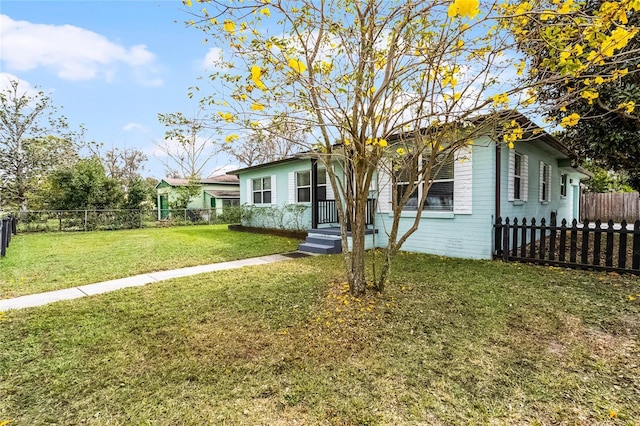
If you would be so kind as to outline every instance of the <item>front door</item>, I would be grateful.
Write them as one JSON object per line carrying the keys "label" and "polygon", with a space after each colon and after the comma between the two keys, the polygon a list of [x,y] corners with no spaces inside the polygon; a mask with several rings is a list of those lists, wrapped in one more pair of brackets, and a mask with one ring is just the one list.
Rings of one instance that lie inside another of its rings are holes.
{"label": "front door", "polygon": [[168,212],[169,214],[168,207],[168,196],[166,195],[161,195],[160,198],[160,219],[163,220],[168,218]]}

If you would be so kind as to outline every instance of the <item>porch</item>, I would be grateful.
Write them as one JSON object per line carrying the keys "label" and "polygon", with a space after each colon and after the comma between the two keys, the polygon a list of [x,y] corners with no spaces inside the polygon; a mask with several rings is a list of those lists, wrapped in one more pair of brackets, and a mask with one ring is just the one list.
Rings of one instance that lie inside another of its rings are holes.
{"label": "porch", "polygon": [[[318,200],[312,204],[312,228],[307,231],[308,235],[306,241],[300,244],[298,248],[301,251],[320,254],[333,254],[342,252],[341,231],[337,204],[337,200]],[[376,231],[374,228],[374,221],[376,205],[376,199],[367,199],[366,212],[365,235],[373,235]],[[351,225],[349,221],[347,224],[348,237],[350,238]]]}

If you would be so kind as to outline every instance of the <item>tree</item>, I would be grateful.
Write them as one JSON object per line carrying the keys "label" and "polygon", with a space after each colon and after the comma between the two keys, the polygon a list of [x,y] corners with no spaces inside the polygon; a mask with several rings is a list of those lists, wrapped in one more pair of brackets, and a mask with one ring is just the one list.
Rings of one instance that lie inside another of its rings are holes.
{"label": "tree", "polygon": [[[566,50],[576,46],[576,34],[587,28],[605,41],[618,36],[617,29],[627,29],[619,15],[596,16],[582,13],[577,2],[504,2],[481,5],[478,0],[462,0],[425,2],[416,0],[236,1],[199,1],[207,7],[192,8],[189,24],[205,32],[217,46],[229,46],[215,65],[217,71],[209,76],[213,93],[202,98],[202,105],[217,109],[214,125],[226,133],[225,141],[233,142],[254,129],[262,129],[271,117],[287,116],[310,136],[305,150],[324,165],[337,199],[344,247],[347,247],[347,223],[352,237],[351,250],[344,253],[345,268],[351,291],[356,294],[366,291],[365,256],[365,214],[371,183],[382,175],[405,176],[404,192],[392,191],[393,223],[386,231],[388,241],[380,274],[374,277],[376,290],[383,290],[394,256],[417,229],[421,215],[417,214],[411,228],[399,230],[401,210],[420,186],[425,189],[418,205],[423,207],[432,177],[445,168],[459,151],[473,143],[474,138],[488,133],[512,147],[514,141],[531,136],[509,112],[516,106],[527,112],[535,112],[537,91],[542,81],[532,78],[543,66],[531,67],[516,53],[525,49],[526,25],[532,19],[542,19],[550,15],[559,23],[553,46]],[[601,45],[586,46],[577,56],[587,64],[596,60],[615,62],[615,52],[628,41],[626,36],[614,47],[587,59]],[[543,67],[558,69],[565,56],[551,56]],[[582,66],[562,69],[574,76],[586,71]],[[620,11],[639,7],[626,1],[618,7]],[[573,116],[561,124],[572,125],[581,118]],[[343,181],[336,170],[346,170],[347,179]],[[192,0],[183,0],[191,8]]]}
{"label": "tree", "polygon": [[2,206],[7,207],[17,206],[22,210],[27,210],[29,198],[36,194],[38,186],[49,172],[60,166],[68,165],[77,158],[77,148],[73,142],[74,134],[68,131],[68,125],[65,117],[58,115],[57,110],[48,94],[41,91],[33,94],[23,91],[18,80],[9,80],[8,86],[0,92],[0,186]]}
{"label": "tree", "polygon": [[190,179],[197,179],[202,177],[202,172],[205,167],[213,159],[217,152],[214,148],[212,137],[208,134],[209,130],[206,125],[206,121],[197,115],[192,118],[188,118],[181,113],[158,114],[158,119],[167,129],[164,140],[155,146],[167,157],[163,162],[167,176],[178,177]]}
{"label": "tree", "polygon": [[123,148],[113,147],[107,150],[103,150],[105,144],[93,142],[88,144],[89,149],[93,157],[98,158],[104,166],[107,176],[122,182],[126,188],[130,182],[141,179],[141,174],[144,170],[144,164],[148,159],[147,155],[140,150],[132,148]]}
{"label": "tree", "polygon": [[151,181],[137,177],[130,180],[127,189],[124,200],[122,204],[122,208],[130,210],[135,210],[154,205],[155,195],[156,194],[155,187],[156,184]]}
{"label": "tree", "polygon": [[[578,153],[579,158],[591,160],[601,167],[629,173],[629,182],[640,191],[640,109],[640,39],[633,37],[626,46],[617,52],[619,64],[592,64],[585,75],[553,80],[544,86],[540,99],[548,108],[547,116],[550,120],[559,122],[572,114],[588,117],[559,135],[565,144]],[[535,63],[541,63],[550,52],[542,43],[527,41],[533,54],[532,59]],[[585,6],[585,12],[593,14],[600,10],[605,3],[600,0],[589,0]],[[530,23],[531,31],[544,32],[549,25],[548,21]],[[628,25],[637,28],[640,23],[640,14],[633,13],[628,15]],[[570,91],[581,91],[582,97],[577,99],[567,97]],[[545,79],[544,74],[539,74],[538,79]],[[597,75],[605,76],[597,79]]]}
{"label": "tree", "polygon": [[49,176],[48,182],[49,188],[46,201],[48,208],[54,210],[112,209],[119,208],[124,199],[124,195],[120,183],[116,180],[107,176],[104,168],[99,159],[95,158],[83,159],[78,161],[71,167],[55,171]]}
{"label": "tree", "polygon": [[615,172],[610,170],[606,170],[596,165],[591,161],[584,162],[584,167],[594,175],[584,182],[586,192],[598,193],[613,192],[634,192],[633,188],[629,186],[629,177],[623,172]]}
{"label": "tree", "polygon": [[252,129],[246,138],[229,142],[222,146],[222,149],[244,165],[248,167],[286,158],[300,151],[301,147],[307,146],[307,136],[303,129],[297,127],[297,123],[285,117],[278,117],[270,120],[268,125],[260,128]]}

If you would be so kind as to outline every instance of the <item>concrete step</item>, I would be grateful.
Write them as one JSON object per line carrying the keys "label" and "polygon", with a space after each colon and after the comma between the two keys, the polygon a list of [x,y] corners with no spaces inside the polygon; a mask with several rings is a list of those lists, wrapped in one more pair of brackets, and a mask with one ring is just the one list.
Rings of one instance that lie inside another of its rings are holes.
{"label": "concrete step", "polygon": [[310,243],[306,242],[302,243],[298,246],[298,250],[304,252],[320,254],[334,254],[341,253],[341,248],[336,247],[332,244],[324,244]]}
{"label": "concrete step", "polygon": [[341,239],[330,236],[329,237],[320,235],[309,235],[305,242],[307,243],[323,245],[327,245],[335,247],[337,249],[341,249]]}

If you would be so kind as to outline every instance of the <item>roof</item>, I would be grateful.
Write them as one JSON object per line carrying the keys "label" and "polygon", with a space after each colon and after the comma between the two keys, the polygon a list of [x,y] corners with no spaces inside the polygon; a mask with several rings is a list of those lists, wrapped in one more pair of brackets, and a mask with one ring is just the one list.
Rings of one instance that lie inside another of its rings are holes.
{"label": "roof", "polygon": [[299,153],[293,155],[293,156],[278,160],[260,164],[243,168],[228,172],[229,174],[238,175],[245,172],[254,170],[262,168],[285,163],[298,160],[304,158],[306,153]]}
{"label": "roof", "polygon": [[[200,179],[196,182],[199,184],[224,184],[235,185],[239,184],[239,178],[235,175],[224,174],[218,176]],[[179,178],[164,178],[161,182],[163,181],[172,186],[184,186],[188,185],[191,181],[189,179]]]}
{"label": "roof", "polygon": [[[556,138],[547,132],[521,113],[515,110],[510,110],[499,114],[499,118],[516,120],[525,132],[535,132],[536,136],[529,141],[540,141],[574,163],[577,156]],[[287,158],[244,168],[235,170],[227,173],[235,175],[262,168],[294,161],[308,157],[309,152],[303,152]],[[476,124],[480,124],[485,122],[495,116],[494,114],[486,114],[470,119],[469,122]],[[592,177],[592,173],[576,164],[571,166],[576,171],[587,176]],[[403,134],[395,134],[388,138],[389,142],[401,138]],[[427,131],[426,128],[419,131]]]}
{"label": "roof", "polygon": [[240,198],[240,192],[238,191],[221,191],[205,190],[204,192],[209,195],[215,198]]}

